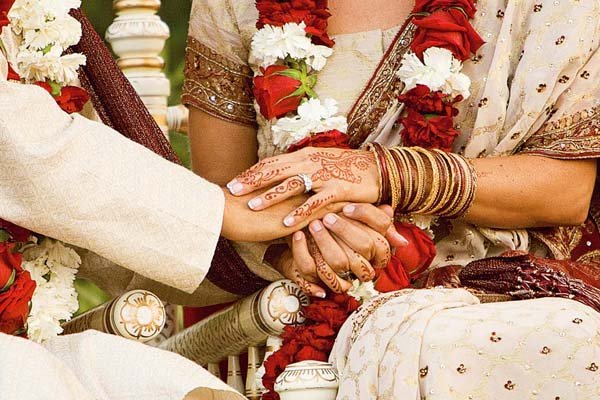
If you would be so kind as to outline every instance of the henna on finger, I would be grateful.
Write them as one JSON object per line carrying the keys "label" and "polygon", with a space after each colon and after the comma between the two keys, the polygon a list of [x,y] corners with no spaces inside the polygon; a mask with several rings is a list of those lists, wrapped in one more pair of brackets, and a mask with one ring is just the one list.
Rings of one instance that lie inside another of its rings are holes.
{"label": "henna on finger", "polygon": [[[310,252],[313,256],[314,260],[316,264],[317,273],[319,277],[330,289],[336,293],[342,293],[348,290],[351,286],[347,282],[343,281],[340,277],[336,275],[332,268],[327,264],[314,240],[309,239],[308,243]],[[342,285],[342,281],[346,283],[346,289],[345,291]]]}
{"label": "henna on finger", "polygon": [[264,194],[253,199],[248,202],[248,206],[253,210],[258,211],[262,210],[294,196],[303,194],[305,190],[304,182],[301,178],[296,176],[288,179],[281,184],[264,193]]}

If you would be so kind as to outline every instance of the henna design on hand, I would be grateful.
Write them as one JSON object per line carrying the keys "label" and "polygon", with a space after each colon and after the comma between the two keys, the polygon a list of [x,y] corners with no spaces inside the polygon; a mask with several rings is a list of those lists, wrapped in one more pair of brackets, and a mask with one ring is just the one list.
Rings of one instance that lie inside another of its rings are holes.
{"label": "henna design on hand", "polygon": [[309,295],[313,295],[310,284],[301,276],[300,272],[297,267],[293,266],[293,276],[292,280],[300,287],[303,292]]}
{"label": "henna design on hand", "polygon": [[373,280],[375,276],[375,272],[369,266],[368,262],[362,257],[357,253],[356,254],[360,260],[360,280],[363,282],[369,281]]}
{"label": "henna design on hand", "polygon": [[302,179],[297,177],[288,180],[284,185],[278,185],[273,189],[264,194],[264,198],[268,201],[276,200],[277,198],[282,196],[291,192],[296,192],[301,188],[303,193],[304,189],[304,183]]}
{"label": "henna design on hand", "polygon": [[345,151],[337,155],[327,152],[318,152],[310,155],[310,161],[321,164],[321,168],[315,173],[311,177],[314,182],[321,181],[326,181],[336,179],[356,184],[361,183],[362,177],[355,175],[354,170],[365,171],[375,164],[374,154],[367,152]]}
{"label": "henna design on hand", "polygon": [[381,238],[382,237],[376,237],[375,240],[385,247],[385,254],[384,259],[380,261],[381,265],[377,265],[381,268],[385,268],[388,265],[391,260],[391,252],[389,244],[386,240]]}
{"label": "henna design on hand", "polygon": [[324,198],[315,200],[310,200],[306,203],[299,207],[292,215],[296,218],[300,217],[305,218],[310,217],[314,211],[323,205],[333,200],[335,196],[330,195]]}
{"label": "henna design on hand", "polygon": [[333,271],[328,265],[323,257],[314,240],[310,239],[308,243],[309,250],[315,262],[318,275],[323,282],[332,289],[335,293],[342,293],[342,288],[338,278]]}
{"label": "henna design on hand", "polygon": [[241,174],[235,179],[240,183],[250,186],[260,186],[266,181],[271,181],[276,177],[282,174],[287,170],[292,168],[288,166],[271,170],[267,168],[276,161],[273,159],[269,159],[260,162],[253,166],[249,169]]}

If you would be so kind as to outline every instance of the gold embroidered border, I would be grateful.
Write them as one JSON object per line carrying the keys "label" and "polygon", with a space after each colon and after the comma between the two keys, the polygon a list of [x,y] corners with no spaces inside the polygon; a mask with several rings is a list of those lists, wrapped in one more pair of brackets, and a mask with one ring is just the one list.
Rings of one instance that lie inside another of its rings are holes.
{"label": "gold embroidered border", "polygon": [[228,121],[250,126],[256,126],[256,115],[253,102],[252,80],[253,76],[252,70],[247,66],[236,63],[227,58],[222,56],[192,37],[188,37],[186,52],[185,80],[182,92],[182,104],[193,106],[202,110],[215,117]]}
{"label": "gold embroidered border", "polygon": [[590,109],[581,111],[571,115],[566,116],[556,121],[549,122],[543,126],[541,130],[526,141],[519,153],[539,154],[557,158],[591,158],[600,157],[600,105]]}
{"label": "gold embroidered border", "polygon": [[376,129],[393,102],[401,93],[403,85],[396,73],[400,67],[404,55],[408,50],[413,39],[416,27],[412,22],[408,22],[399,33],[385,55],[371,80],[364,91],[358,99],[348,116],[348,132],[351,146],[356,147],[360,146],[372,132]]}

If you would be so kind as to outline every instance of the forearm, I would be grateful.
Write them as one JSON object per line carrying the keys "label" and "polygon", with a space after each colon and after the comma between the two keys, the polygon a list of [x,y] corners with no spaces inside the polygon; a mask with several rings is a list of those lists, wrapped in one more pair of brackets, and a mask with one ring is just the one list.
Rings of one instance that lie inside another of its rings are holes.
{"label": "forearm", "polygon": [[477,176],[477,187],[474,201],[465,219],[472,224],[479,226],[501,228],[522,228],[577,225],[585,220],[594,188],[596,173],[596,160],[558,160],[538,156],[516,155],[507,157],[474,159],[473,163]]}
{"label": "forearm", "polygon": [[223,187],[232,178],[241,172],[255,164],[257,160],[257,134],[255,128],[227,122],[211,116],[200,110],[192,107],[190,111],[190,122],[189,133],[192,162],[192,168],[195,173],[210,181]]}

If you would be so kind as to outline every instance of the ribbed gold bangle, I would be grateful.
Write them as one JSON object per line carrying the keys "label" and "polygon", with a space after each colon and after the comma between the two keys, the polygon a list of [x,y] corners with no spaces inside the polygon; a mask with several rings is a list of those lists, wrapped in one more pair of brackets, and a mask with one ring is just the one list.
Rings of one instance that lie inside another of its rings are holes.
{"label": "ribbed gold bangle", "polygon": [[477,175],[472,161],[460,156],[456,156],[463,162],[465,166],[463,171],[466,176],[465,182],[469,185],[465,192],[469,194],[465,198],[464,204],[460,204],[456,207],[457,211],[450,214],[452,218],[461,218],[465,216],[468,212],[472,205],[475,199],[475,194],[477,186]]}
{"label": "ribbed gold bangle", "polygon": [[[445,205],[452,201],[454,193],[460,191],[461,182],[455,180],[452,174],[453,166],[452,158],[446,153],[440,150],[436,150],[436,159],[444,175],[443,179],[444,185],[444,190],[440,199],[436,206],[431,210],[431,214],[436,215],[439,211],[445,207]],[[458,183],[458,188],[456,187]]]}
{"label": "ribbed gold bangle", "polygon": [[382,148],[384,153],[388,168],[391,193],[392,200],[391,205],[395,211],[399,205],[401,193],[400,184],[400,173],[396,164],[390,152],[387,148]]}
{"label": "ribbed gold bangle", "polygon": [[370,151],[373,155],[375,159],[379,174],[378,179],[379,177],[379,192],[377,201],[377,205],[378,205],[382,204],[383,200],[383,183],[384,181],[382,168],[380,160],[377,152],[373,145],[370,143],[365,146],[365,150]]}
{"label": "ribbed gold bangle", "polygon": [[[424,157],[430,165],[431,169],[431,183],[428,195],[425,196],[422,204],[414,212],[415,214],[422,215],[429,214],[430,210],[436,205],[436,200],[439,200],[439,193],[441,188],[440,181],[440,177],[438,165],[432,152],[431,152],[422,148],[415,147],[414,151]],[[426,167],[424,171],[428,171]]]}
{"label": "ribbed gold bangle", "polygon": [[448,208],[452,206],[460,195],[462,186],[462,178],[455,176],[457,169],[457,165],[454,161],[453,155],[439,150],[437,153],[439,157],[440,163],[442,163],[445,174],[446,185],[446,189],[443,197],[435,208],[431,210],[431,213],[437,215],[442,215],[446,212]]}
{"label": "ribbed gold bangle", "polygon": [[400,206],[402,211],[407,211],[408,205],[414,196],[414,168],[411,168],[410,161],[407,157],[407,153],[404,148],[396,147],[389,150],[397,155],[394,158],[400,162],[396,164],[402,176],[402,191],[403,195]]}
{"label": "ribbed gold bangle", "polygon": [[409,212],[413,213],[423,201],[423,198],[425,194],[427,181],[426,182],[427,177],[426,170],[424,162],[419,153],[412,148],[408,148],[410,149],[406,149],[408,154],[414,162],[416,169],[416,188],[415,197],[411,204],[409,204],[408,209]]}
{"label": "ribbed gold bangle", "polygon": [[445,216],[449,218],[456,218],[463,214],[470,206],[473,200],[474,190],[473,174],[467,161],[467,160],[457,155],[453,155],[453,158],[457,165],[458,172],[460,173],[460,179],[462,182],[464,187],[463,191],[458,193],[455,201],[447,207],[444,211]]}

